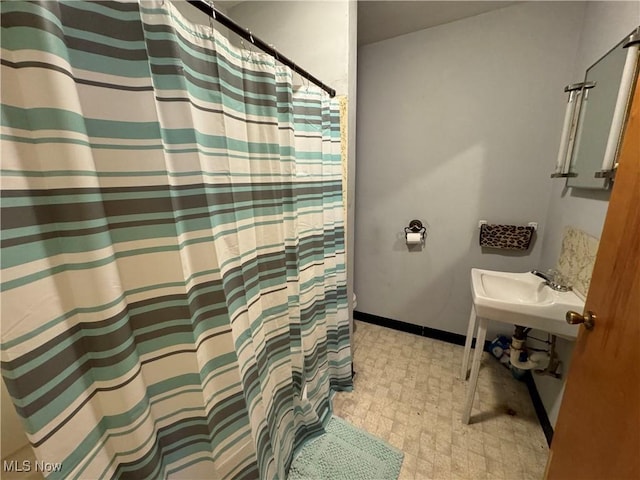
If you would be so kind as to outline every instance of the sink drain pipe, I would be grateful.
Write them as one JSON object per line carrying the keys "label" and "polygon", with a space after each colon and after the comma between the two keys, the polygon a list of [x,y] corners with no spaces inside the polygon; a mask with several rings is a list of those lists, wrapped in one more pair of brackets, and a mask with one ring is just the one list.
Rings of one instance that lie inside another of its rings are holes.
{"label": "sink drain pipe", "polygon": [[528,359],[524,349],[527,332],[531,329],[526,329],[520,326],[516,326],[515,332],[511,340],[510,355],[510,362],[512,366],[522,370],[544,370],[549,365],[550,359],[549,353],[545,352],[535,352],[528,356]]}

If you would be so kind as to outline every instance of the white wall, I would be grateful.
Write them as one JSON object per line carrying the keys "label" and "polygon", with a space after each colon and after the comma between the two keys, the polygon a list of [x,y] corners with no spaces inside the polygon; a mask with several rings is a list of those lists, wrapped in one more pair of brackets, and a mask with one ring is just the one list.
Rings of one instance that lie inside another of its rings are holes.
{"label": "white wall", "polygon": [[[566,189],[564,180],[553,180],[550,203],[545,223],[546,225],[540,262],[543,268],[551,268],[555,265],[560,252],[562,232],[565,226],[573,225],[595,237],[600,238],[608,206],[610,191],[600,191],[580,189]],[[640,2],[625,2],[601,1],[599,2],[587,2],[581,34],[581,38],[572,75],[565,83],[573,83],[583,81],[586,69],[598,60],[640,24]],[[564,389],[564,381],[546,377],[534,376],[535,382],[551,423],[555,425]],[[558,353],[564,364],[564,374],[568,370],[574,343],[558,339]]]}
{"label": "white wall", "polygon": [[[548,179],[555,161],[565,104],[563,89],[572,76],[584,8],[583,2],[546,2],[520,4],[359,48],[358,119],[357,155],[359,159],[356,194],[356,245],[355,284],[359,311],[464,335],[471,305],[470,269],[474,267],[510,271],[524,271],[538,267],[552,182]],[[523,255],[480,251],[477,224],[480,219],[501,223],[540,222],[538,237],[532,249]],[[403,241],[403,229],[413,217],[427,224],[428,237],[423,251],[409,251]]]}
{"label": "white wall", "polygon": [[229,9],[229,16],[297,63],[322,81],[336,90],[338,95],[347,95],[349,82],[349,1],[253,1],[243,2]]}

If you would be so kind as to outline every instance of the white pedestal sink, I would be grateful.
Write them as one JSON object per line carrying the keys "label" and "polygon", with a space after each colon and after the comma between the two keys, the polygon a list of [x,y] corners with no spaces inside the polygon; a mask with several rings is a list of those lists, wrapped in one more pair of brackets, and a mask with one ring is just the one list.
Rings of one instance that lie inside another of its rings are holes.
{"label": "white pedestal sink", "polygon": [[541,278],[530,273],[513,273],[476,269],[471,270],[471,278],[473,305],[469,321],[462,365],[461,378],[466,379],[472,341],[477,321],[478,329],[476,344],[462,420],[465,425],[469,423],[472,406],[476,388],[483,347],[486,337],[487,324],[490,320],[542,330],[565,338],[574,339],[578,333],[578,326],[566,323],[565,315],[568,310],[582,311],[585,302],[573,291],[559,292],[552,289]]}

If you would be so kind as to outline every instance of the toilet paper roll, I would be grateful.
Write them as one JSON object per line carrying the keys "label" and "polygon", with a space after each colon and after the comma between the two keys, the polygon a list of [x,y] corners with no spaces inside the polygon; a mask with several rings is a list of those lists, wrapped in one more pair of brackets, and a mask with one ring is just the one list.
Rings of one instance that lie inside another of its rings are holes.
{"label": "toilet paper roll", "polygon": [[420,233],[407,233],[406,236],[406,241],[407,245],[410,245],[421,244],[422,240],[422,234]]}

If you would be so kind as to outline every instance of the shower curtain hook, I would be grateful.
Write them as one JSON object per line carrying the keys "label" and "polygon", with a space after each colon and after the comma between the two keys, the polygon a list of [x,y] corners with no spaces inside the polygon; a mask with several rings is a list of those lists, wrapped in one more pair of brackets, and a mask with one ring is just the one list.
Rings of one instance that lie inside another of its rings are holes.
{"label": "shower curtain hook", "polygon": [[[254,49],[254,45],[245,45],[244,38],[241,38],[240,42],[242,47],[247,53],[247,58],[245,59],[251,59],[255,53],[257,53]],[[248,29],[246,30],[248,31],[252,40],[252,37]]]}
{"label": "shower curtain hook", "polygon": [[246,49],[247,53],[248,54],[247,59],[252,60],[254,56],[257,52],[256,52],[251,44],[247,45],[245,49]]}
{"label": "shower curtain hook", "polygon": [[209,18],[209,23],[211,31],[211,36],[214,36],[214,28],[213,23],[214,19],[216,19],[215,7],[213,2],[211,1],[206,1],[207,5],[211,8],[212,12],[211,16]]}
{"label": "shower curtain hook", "polygon": [[251,54],[250,52],[245,45],[244,40],[243,38],[240,38],[240,42],[242,50],[247,53],[246,54],[246,58],[244,52],[242,56],[242,57],[244,61],[246,61],[250,58]]}

